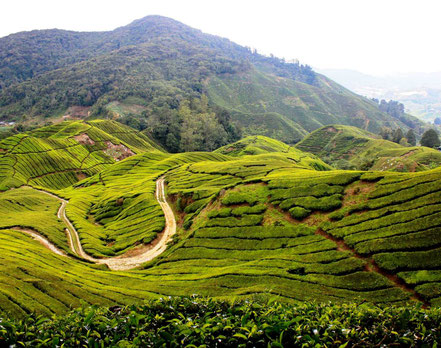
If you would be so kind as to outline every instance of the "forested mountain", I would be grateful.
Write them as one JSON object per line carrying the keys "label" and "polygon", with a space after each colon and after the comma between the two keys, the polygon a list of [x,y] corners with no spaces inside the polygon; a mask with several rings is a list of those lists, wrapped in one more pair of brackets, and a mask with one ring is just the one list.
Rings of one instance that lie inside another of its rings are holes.
{"label": "forested mountain", "polygon": [[[410,126],[419,131],[423,123],[407,115],[405,120],[396,118],[381,111],[376,103],[355,94],[312,70],[309,66],[286,62],[273,56],[267,57],[220,37],[209,35],[168,18],[157,16],[149,16],[109,32],[74,32],[55,29],[17,33],[0,39],[0,119],[27,123],[40,122],[57,117],[110,117],[150,133],[170,151],[212,150],[240,138],[241,133],[266,135],[292,144],[298,142],[304,135],[324,125],[334,123],[352,125],[378,133],[382,126],[406,129]],[[205,139],[197,139],[190,147],[187,140],[198,134],[205,134]]]}

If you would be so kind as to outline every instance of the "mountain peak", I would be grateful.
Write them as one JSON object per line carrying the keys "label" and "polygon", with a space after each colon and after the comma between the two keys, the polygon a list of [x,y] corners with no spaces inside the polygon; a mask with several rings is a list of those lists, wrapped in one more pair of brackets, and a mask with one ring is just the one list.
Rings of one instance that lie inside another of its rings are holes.
{"label": "mountain peak", "polygon": [[153,28],[162,28],[168,32],[176,30],[190,30],[199,31],[188,26],[178,21],[168,17],[157,15],[149,15],[142,18],[136,20],[125,26],[121,27],[115,30],[122,30],[126,29],[133,30],[140,30],[138,29],[150,30]]}

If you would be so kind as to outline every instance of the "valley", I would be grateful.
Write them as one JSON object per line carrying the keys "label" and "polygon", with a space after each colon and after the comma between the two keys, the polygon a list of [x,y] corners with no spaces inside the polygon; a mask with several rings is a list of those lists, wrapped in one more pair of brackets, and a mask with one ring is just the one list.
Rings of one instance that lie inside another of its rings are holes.
{"label": "valley", "polygon": [[356,347],[417,346],[434,348],[441,339],[441,150],[436,128],[405,112],[400,103],[371,100],[356,94],[295,59],[278,58],[201,31],[167,17],[151,15],[112,30],[81,32],[55,29],[21,32],[0,38],[0,166],[0,346],[17,347]]}
{"label": "valley", "polygon": [[[152,146],[151,150],[129,157],[67,187],[57,188],[51,183],[7,189],[0,196],[1,273],[2,281],[0,308],[16,316],[28,312],[61,313],[80,300],[103,304],[114,302],[122,304],[139,303],[140,298],[197,294],[216,298],[262,296],[269,293],[283,301],[301,300],[366,301],[377,303],[402,303],[419,302],[426,306],[438,304],[440,300],[438,272],[441,266],[438,238],[441,182],[439,169],[415,173],[372,172],[335,170],[313,155],[263,137],[256,137],[249,143],[260,151],[245,150],[234,157],[222,154],[239,146],[233,144],[216,153],[167,154]],[[45,128],[46,142],[53,138],[62,143],[78,137],[85,129],[69,122],[54,128]],[[25,234],[33,230],[47,240],[51,251]],[[100,282],[100,292],[107,294],[97,302],[94,282]],[[109,122],[100,125],[110,131],[116,124]],[[12,154],[18,148],[11,145]],[[82,296],[76,292],[80,285]],[[8,149],[2,155],[8,157]]]}

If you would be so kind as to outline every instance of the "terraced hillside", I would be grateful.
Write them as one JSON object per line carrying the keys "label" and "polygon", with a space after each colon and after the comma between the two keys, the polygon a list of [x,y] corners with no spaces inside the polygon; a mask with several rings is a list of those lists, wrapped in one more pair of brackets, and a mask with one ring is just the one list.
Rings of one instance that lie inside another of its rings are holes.
{"label": "terraced hillside", "polygon": [[400,145],[390,141],[381,139],[376,135],[364,130],[354,127],[339,125],[333,125],[329,126],[325,126],[311,133],[295,146],[297,149],[317,155],[328,163],[340,169],[360,169],[367,170],[411,172],[432,169],[441,165],[441,152],[434,149],[421,146],[407,147]]}
{"label": "terraced hillside", "polygon": [[311,154],[307,154],[278,140],[263,136],[248,136],[234,143],[226,145],[214,151],[214,153],[218,153],[230,156],[237,157],[248,155],[256,155],[274,153],[282,153],[286,154],[287,158],[300,165],[313,168],[320,170],[330,170],[331,166],[328,166],[317,157]]}
{"label": "terraced hillside", "polygon": [[18,134],[5,139],[0,142],[0,191],[26,184],[54,189],[60,189],[71,185],[78,181],[95,174],[118,161],[136,154],[146,152],[159,152],[163,150],[146,136],[130,128],[113,121],[96,120],[88,122],[76,121],[68,121],[35,130],[28,133]]}
{"label": "terraced hillside", "polygon": [[[441,169],[417,173],[372,172],[331,170],[321,161],[299,151],[269,152],[253,155],[228,156],[218,153],[195,153],[169,154],[153,149],[109,165],[100,172],[70,186],[58,189],[42,183],[37,190],[33,182],[0,193],[0,311],[17,318],[33,312],[45,314],[61,313],[82,303],[107,305],[140,303],[149,298],[197,294],[222,299],[277,296],[281,301],[302,301],[367,302],[395,304],[421,303],[426,306],[441,305],[441,242],[439,233],[441,221]],[[111,267],[148,253],[160,244],[168,248],[143,264],[132,264],[136,269],[121,271],[110,270],[105,262]],[[177,230],[170,238],[163,239],[162,231],[176,221]],[[164,217],[165,207],[174,209],[172,216]],[[162,195],[162,179],[166,182],[165,192],[168,204]],[[271,140],[258,138],[260,144],[267,144]]]}

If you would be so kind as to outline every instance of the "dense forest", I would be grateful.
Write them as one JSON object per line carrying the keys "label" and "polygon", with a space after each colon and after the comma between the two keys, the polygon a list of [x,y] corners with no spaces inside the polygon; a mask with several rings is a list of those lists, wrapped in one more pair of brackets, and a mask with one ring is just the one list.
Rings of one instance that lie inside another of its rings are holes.
{"label": "dense forest", "polygon": [[[149,133],[169,151],[211,150],[238,139],[241,134],[259,134],[273,137],[291,144],[297,143],[308,133],[327,124],[335,123],[352,125],[378,133],[382,127],[412,129],[421,134],[422,122],[406,114],[396,114],[372,101],[354,94],[295,60],[285,61],[272,55],[265,56],[252,49],[238,45],[226,39],[204,33],[168,18],[157,16],[149,16],[109,32],[75,32],[59,30],[40,30],[15,34],[0,39],[0,120],[17,122],[16,130],[28,130],[31,125],[41,125],[62,118],[111,118]],[[79,115],[71,110],[76,108],[83,110]],[[188,137],[193,139],[189,145]]]}

